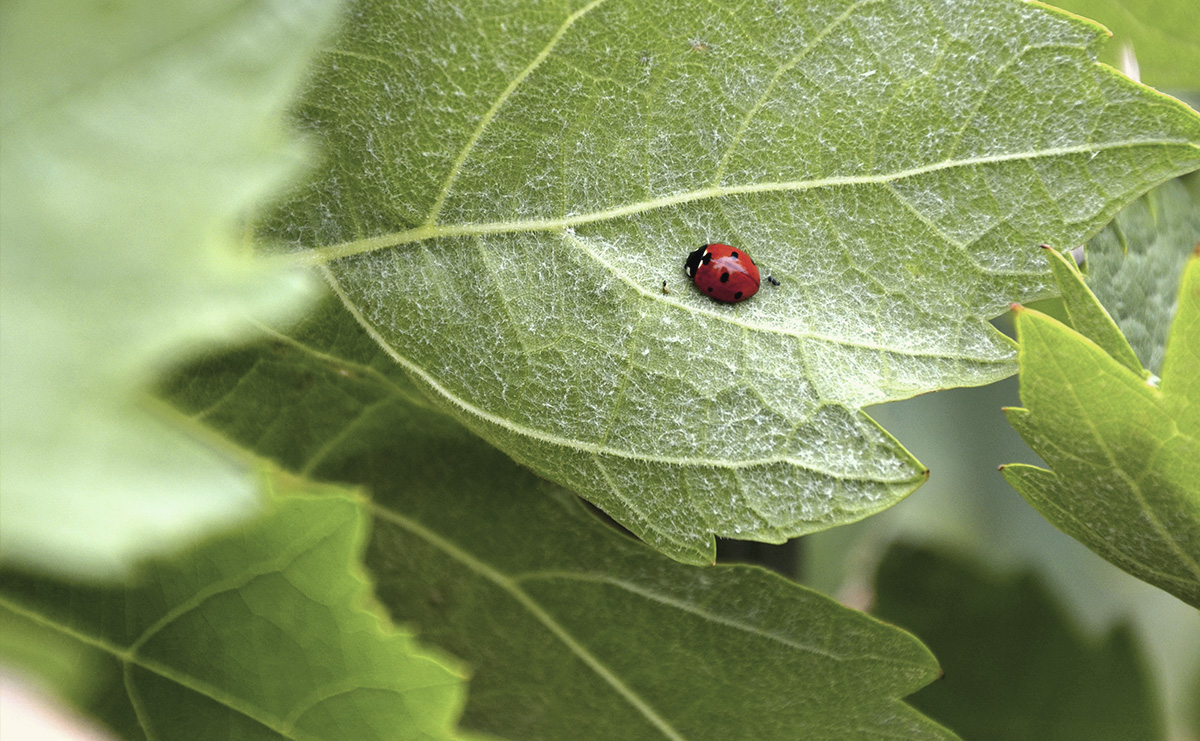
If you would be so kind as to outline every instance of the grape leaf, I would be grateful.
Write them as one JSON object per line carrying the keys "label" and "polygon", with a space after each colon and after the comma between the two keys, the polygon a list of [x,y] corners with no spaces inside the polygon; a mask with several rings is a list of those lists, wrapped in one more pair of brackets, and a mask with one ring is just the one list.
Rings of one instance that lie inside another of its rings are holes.
{"label": "grape leaf", "polygon": [[[1200,166],[1200,118],[1181,104],[1135,84],[1095,60],[1105,32],[1078,18],[1033,4],[987,0],[944,2],[750,2],[733,9],[697,0],[650,5],[632,0],[596,0],[584,4],[484,2],[461,6],[361,2],[325,59],[296,117],[329,151],[320,175],[261,226],[302,262],[322,263],[345,303],[391,357],[460,422],[536,472],[579,493],[661,551],[687,562],[711,562],[715,535],[774,542],[862,518],[896,503],[926,479],[925,468],[860,410],[865,406],[950,386],[988,383],[1014,372],[1012,344],[986,322],[1009,304],[1051,291],[1036,245],[1077,243],[1099,230],[1125,203],[1159,182]],[[709,240],[738,244],[778,281],[741,305],[718,305],[693,290],[682,273],[685,254]]]}
{"label": "grape leaf", "polygon": [[235,239],[236,220],[296,172],[301,150],[281,134],[282,113],[319,41],[330,26],[337,5],[323,0],[301,4],[272,0],[203,3],[142,1],[125,3],[5,2],[0,10],[0,194],[0,287],[0,490],[0,554],[6,560],[66,573],[106,576],[120,575],[141,555],[177,547],[190,537],[248,515],[257,508],[256,484],[240,462],[195,436],[146,398],[145,387],[161,370],[188,355],[199,342],[245,334],[245,313],[278,318],[300,310],[313,296],[311,277],[251,260]]}
{"label": "grape leaf", "polygon": [[171,400],[237,442],[306,476],[358,485],[370,493],[376,524],[366,562],[375,574],[380,599],[399,622],[415,624],[425,639],[470,662],[474,671],[463,726],[516,739],[952,738],[899,700],[938,676],[936,661],[913,637],[759,568],[739,566],[695,567],[677,563],[604,526],[572,496],[510,461],[432,405],[332,296],[321,311],[301,326],[258,346],[210,358],[180,374],[167,393]]}
{"label": "grape leaf", "polygon": [[1085,638],[1039,577],[1032,573],[999,576],[966,559],[908,545],[892,545],[875,576],[877,601],[872,613],[921,636],[939,656],[946,676],[911,697],[913,704],[967,738],[994,741],[1057,741],[1061,739],[1086,739],[1090,741],[1151,741],[1165,738],[1164,724],[1145,658],[1128,626],[1113,628],[1101,641]]}
{"label": "grape leaf", "polygon": [[461,675],[416,646],[411,636],[384,629],[378,616],[365,610],[370,595],[359,561],[369,527],[361,500],[325,490],[319,498],[291,495],[260,520],[170,559],[150,562],[124,587],[88,587],[7,573],[0,580],[0,614],[7,625],[23,621],[72,643],[99,668],[90,698],[74,698],[125,738],[372,739],[452,738],[451,726],[462,709],[465,685]]}
{"label": "grape leaf", "polygon": [[1200,242],[1200,177],[1194,174],[1165,183],[1122,211],[1113,222],[1086,244],[1086,282],[1098,300],[1113,317],[1144,367],[1155,373],[1161,372],[1166,341],[1175,309],[1179,280],[1189,255]]}
{"label": "grape leaf", "polygon": [[[1160,389],[1104,351],[1104,345],[1040,313],[1026,309],[1017,313],[1016,325],[1020,344],[1020,395],[1025,408],[1005,410],[1012,425],[1051,469],[1013,464],[1002,468],[1005,478],[1047,520],[1122,569],[1173,594],[1189,604],[1200,607],[1200,373],[1200,255],[1189,262],[1179,293],[1179,308],[1167,345]],[[1063,292],[1086,290],[1081,282]],[[1093,296],[1093,312],[1104,312]]]}

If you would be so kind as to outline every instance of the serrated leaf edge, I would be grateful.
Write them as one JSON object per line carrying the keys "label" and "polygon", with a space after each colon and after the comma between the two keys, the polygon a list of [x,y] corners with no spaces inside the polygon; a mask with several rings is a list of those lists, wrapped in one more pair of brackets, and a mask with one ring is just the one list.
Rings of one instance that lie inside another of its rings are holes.
{"label": "serrated leaf edge", "polygon": [[[1050,330],[1067,333],[1080,344],[1097,353],[1121,374],[1132,380],[1131,389],[1151,396],[1154,403],[1165,416],[1172,418],[1164,405],[1162,392],[1146,383],[1144,378],[1135,373],[1108,354],[1105,349],[1087,337],[1049,316],[1037,311],[1023,307],[1017,314],[1017,331],[1019,339],[1024,333],[1023,325],[1036,330],[1039,324]],[[1200,584],[1200,561],[1186,551],[1159,519],[1157,513],[1149,506],[1139,483],[1116,464],[1107,442],[1099,433],[1090,419],[1085,419],[1093,438],[1112,468],[1135,496],[1149,522],[1158,536],[1195,577],[1196,582]],[[1076,395],[1072,386],[1068,392],[1082,408],[1087,406]],[[1025,346],[1022,342],[1019,357],[1023,359],[1026,353]],[[1048,472],[1057,478],[1057,474],[1052,470],[1031,466]],[[1183,434],[1176,428],[1174,435]],[[1028,416],[1033,414],[1024,408]],[[1057,362],[1052,355],[1051,362]]]}

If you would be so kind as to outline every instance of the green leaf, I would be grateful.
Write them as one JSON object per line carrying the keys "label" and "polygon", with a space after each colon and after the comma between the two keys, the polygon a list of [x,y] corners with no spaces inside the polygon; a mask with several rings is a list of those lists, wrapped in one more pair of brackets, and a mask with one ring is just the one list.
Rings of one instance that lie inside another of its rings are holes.
{"label": "green leaf", "polygon": [[1033,310],[1018,311],[1016,323],[1020,345],[1020,393],[1025,409],[1006,409],[1010,423],[1052,470],[1025,465],[1003,466],[1004,478],[1050,522],[1119,567],[1200,608],[1200,377],[1200,257],[1192,259],[1180,289],[1180,306],[1168,344],[1161,389],[1154,388],[1083,335]]}
{"label": "green leaf", "polygon": [[1143,368],[1129,343],[1122,334],[1116,323],[1088,288],[1073,259],[1047,247],[1047,258],[1051,266],[1054,277],[1062,293],[1062,299],[1071,325],[1082,335],[1093,342],[1122,365],[1137,374],[1144,374]]}
{"label": "green leaf", "polygon": [[1179,280],[1189,256],[1200,242],[1200,176],[1191,175],[1164,183],[1122,211],[1113,222],[1086,245],[1086,282],[1098,299],[1113,317],[1145,367],[1156,373],[1161,372],[1166,341],[1175,311]]}
{"label": "green leaf", "polygon": [[[732,12],[718,3],[684,0],[652,6],[632,0],[564,4],[499,2],[457,6],[360,3],[296,115],[330,152],[319,177],[263,224],[263,233],[296,250],[298,261],[323,263],[344,301],[373,336],[440,406],[521,464],[579,493],[664,553],[692,563],[712,561],[715,535],[772,542],[860,519],[898,502],[925,480],[925,469],[860,409],[948,386],[988,383],[1013,373],[1013,347],[988,321],[1008,305],[1050,292],[1037,244],[1076,244],[1102,227],[1125,203],[1160,181],[1200,166],[1200,116],[1094,62],[1105,33],[1073,16],[1018,2],[750,2]],[[681,271],[685,254],[708,240],[738,244],[780,282],[740,305],[718,305],[695,291]]]}
{"label": "green leaf", "polygon": [[369,588],[360,571],[367,521],[361,500],[331,492],[319,498],[290,496],[267,515],[242,529],[172,558],[149,563],[124,587],[92,588],[7,573],[0,582],[0,614],[7,626],[22,621],[71,642],[101,669],[91,698],[74,698],[125,738],[214,738],[375,739],[452,738],[451,727],[462,707],[465,684],[459,675],[419,649],[409,635],[384,629],[378,616],[366,610]]}
{"label": "green leaf", "polygon": [[246,516],[257,507],[254,482],[241,464],[184,429],[145,397],[144,388],[163,368],[194,352],[197,343],[245,335],[245,313],[279,318],[296,311],[313,296],[309,277],[253,261],[237,243],[237,219],[296,172],[300,149],[281,133],[281,113],[334,13],[335,2],[223,1],[214,3],[160,2],[101,3],[5,2],[0,13],[0,137],[0,247],[4,266],[0,286],[0,403],[3,409],[0,475],[0,554],[6,560],[66,573],[109,576],[121,573],[140,555],[171,548],[215,526]]}
{"label": "green leaf", "polygon": [[1092,741],[1151,741],[1164,738],[1163,722],[1144,657],[1127,626],[1116,627],[1100,641],[1084,638],[1040,579],[1030,572],[1001,577],[963,559],[912,546],[895,545],[887,553],[876,576],[875,615],[913,631],[927,641],[942,661],[946,676],[910,698],[913,704],[969,739],[1027,741],[1077,739]]}
{"label": "green leaf", "polygon": [[1194,30],[1200,26],[1200,7],[1192,0],[1056,0],[1052,4],[1104,24],[1116,36],[1101,59],[1116,64],[1122,48],[1132,46],[1143,81],[1155,87],[1200,92],[1200,39]]}
{"label": "green leaf", "polygon": [[[1179,433],[1195,440],[1200,438],[1200,371],[1200,309],[1200,244],[1196,249],[1183,274],[1178,297],[1178,309],[1168,340],[1161,381],[1161,390],[1164,403],[1176,419]],[[1191,483],[1194,503],[1200,506],[1200,478],[1192,478]],[[1192,555],[1200,555],[1200,551],[1192,551]]]}
{"label": "green leaf", "polygon": [[354,483],[370,493],[376,524],[367,561],[376,576],[379,597],[398,621],[415,624],[423,637],[471,663],[473,675],[464,726],[524,741],[539,739],[946,738],[950,736],[899,700],[938,676],[935,659],[913,637],[756,567],[686,567],[601,524],[570,495],[522,468],[422,399],[418,390],[332,296],[321,311],[304,325],[263,345],[209,360],[181,374],[169,393],[173,400],[240,443],[310,477]]}

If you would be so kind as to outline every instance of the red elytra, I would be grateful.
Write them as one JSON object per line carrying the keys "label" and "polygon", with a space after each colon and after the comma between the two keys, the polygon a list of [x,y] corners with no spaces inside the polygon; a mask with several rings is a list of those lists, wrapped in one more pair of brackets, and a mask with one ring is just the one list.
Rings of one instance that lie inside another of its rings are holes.
{"label": "red elytra", "polygon": [[685,264],[685,272],[700,290],[714,300],[730,303],[746,300],[757,292],[761,283],[758,267],[745,251],[725,244],[714,243],[704,245],[689,254]]}

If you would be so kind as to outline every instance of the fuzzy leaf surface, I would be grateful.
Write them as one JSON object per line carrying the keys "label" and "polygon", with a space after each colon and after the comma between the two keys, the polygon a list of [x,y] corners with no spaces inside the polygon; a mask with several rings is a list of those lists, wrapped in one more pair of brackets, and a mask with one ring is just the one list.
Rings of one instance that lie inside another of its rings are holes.
{"label": "fuzzy leaf surface", "polygon": [[[924,481],[924,468],[860,408],[949,386],[984,384],[1013,373],[1013,347],[986,322],[1012,302],[1043,295],[1049,287],[1036,245],[1078,243],[1102,227],[1123,205],[1158,182],[1200,166],[1200,118],[1177,102],[1140,87],[1094,61],[1105,35],[1097,26],[1040,6],[1009,1],[751,1],[733,10],[718,3],[684,0],[652,5],[635,0],[568,3],[483,2],[460,6],[360,2],[296,115],[330,152],[320,176],[263,224],[262,233],[290,247],[301,261],[324,263],[345,302],[392,357],[462,423],[534,471],[583,495],[652,545],[684,562],[711,562],[715,535],[774,542],[868,516],[897,502]],[[739,245],[780,282],[740,305],[717,305],[692,287],[681,270],[686,253],[712,240]]]}
{"label": "fuzzy leaf surface", "polygon": [[1119,567],[1200,608],[1200,372],[1200,257],[1193,257],[1184,275],[1179,292],[1179,309],[1168,340],[1161,384],[1157,389],[1140,374],[1126,367],[1081,333],[1033,310],[1018,311],[1016,324],[1020,344],[1020,394],[1024,409],[1006,409],[1009,421],[1051,470],[1025,465],[1004,466],[1003,473],[1011,485],[1050,522]]}
{"label": "fuzzy leaf surface", "polygon": [[1087,739],[1091,741],[1158,741],[1167,737],[1145,656],[1127,625],[1117,627],[1098,640],[1086,636],[1042,580],[1034,573],[999,575],[966,558],[908,545],[894,545],[887,553],[877,572],[874,615],[913,632],[929,643],[940,659],[946,676],[913,696],[912,703],[966,738],[987,741],[1056,741],[1062,739]]}
{"label": "fuzzy leaf surface", "polygon": [[161,370],[193,352],[197,343],[235,336],[245,328],[244,313],[278,318],[301,309],[313,295],[311,278],[296,271],[263,266],[237,244],[237,220],[296,172],[300,153],[295,141],[282,135],[282,114],[321,38],[331,25],[338,3],[222,0],[201,4],[141,0],[121,3],[5,2],[0,9],[0,248],[0,557],[60,573],[119,576],[140,556],[177,547],[188,538],[248,515],[257,508],[256,484],[243,467],[181,428],[146,398],[145,388]]}
{"label": "fuzzy leaf surface", "polygon": [[473,675],[463,727],[524,741],[562,739],[952,738],[943,729],[908,708],[900,699],[936,678],[938,665],[922,645],[910,636],[761,569],[745,567],[695,567],[677,563],[600,523],[573,496],[517,465],[434,406],[332,296],[320,313],[300,327],[267,343],[209,360],[182,373],[168,391],[169,398],[242,445],[309,477],[355,484],[372,497],[375,526],[367,561],[375,576],[379,597],[399,623],[415,625],[423,638],[470,662]]}
{"label": "fuzzy leaf surface", "polygon": [[360,561],[369,529],[362,501],[325,490],[320,498],[290,496],[258,521],[166,560],[153,561],[138,570],[137,579],[122,587],[94,588],[7,573],[0,576],[0,616],[7,627],[21,623],[70,645],[91,668],[91,687],[71,698],[127,739],[449,739],[463,704],[464,678],[416,644],[410,635],[389,630],[367,608],[372,598]]}
{"label": "fuzzy leaf surface", "polygon": [[1180,278],[1189,257],[1200,242],[1200,176],[1194,174],[1164,183],[1122,211],[1113,222],[1086,244],[1086,281],[1098,300],[1112,316],[1144,366],[1155,374],[1161,373],[1167,337],[1176,308]]}

